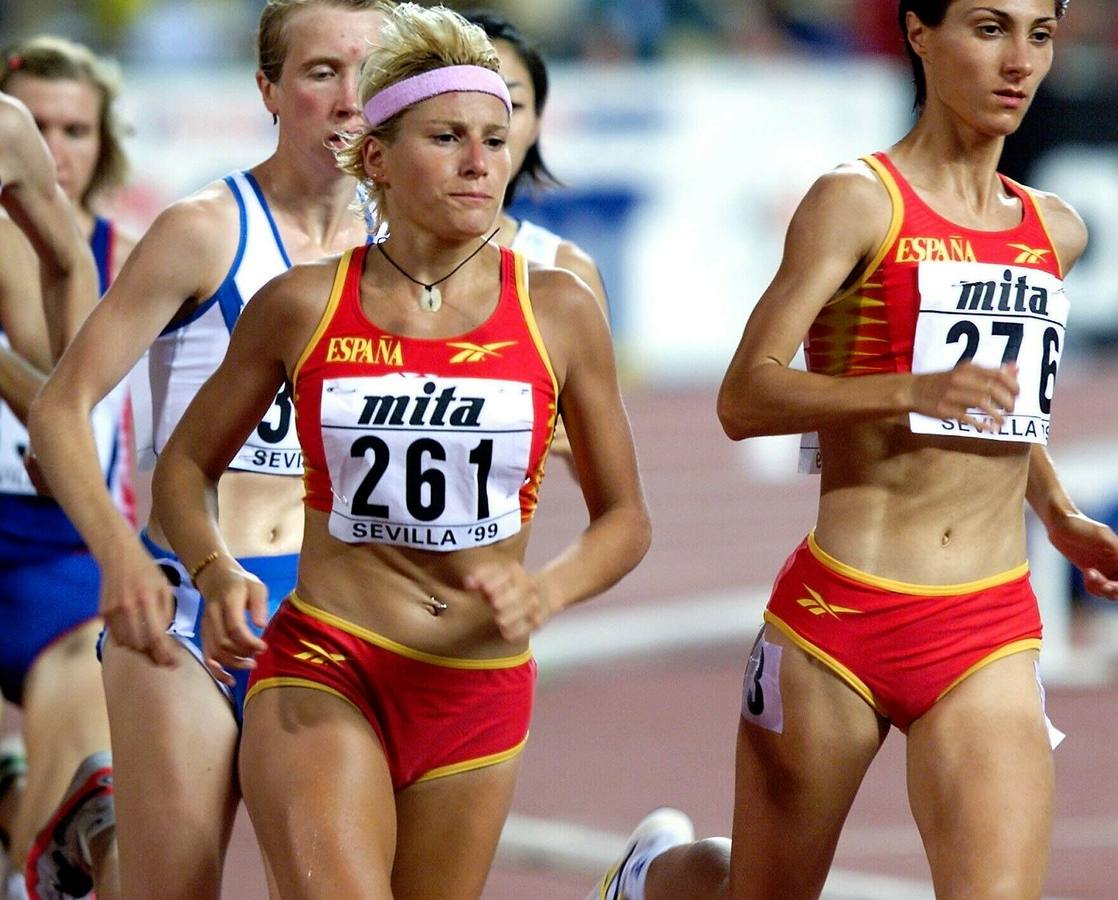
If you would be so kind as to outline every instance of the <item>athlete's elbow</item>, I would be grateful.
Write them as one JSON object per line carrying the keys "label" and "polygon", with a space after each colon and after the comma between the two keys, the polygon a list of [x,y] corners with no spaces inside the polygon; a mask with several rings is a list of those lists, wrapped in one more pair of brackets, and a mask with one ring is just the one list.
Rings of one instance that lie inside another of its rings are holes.
{"label": "athlete's elbow", "polygon": [[763,434],[761,423],[748,413],[749,404],[743,401],[741,397],[730,392],[724,388],[720,391],[717,403],[717,415],[724,432],[731,440],[738,441]]}

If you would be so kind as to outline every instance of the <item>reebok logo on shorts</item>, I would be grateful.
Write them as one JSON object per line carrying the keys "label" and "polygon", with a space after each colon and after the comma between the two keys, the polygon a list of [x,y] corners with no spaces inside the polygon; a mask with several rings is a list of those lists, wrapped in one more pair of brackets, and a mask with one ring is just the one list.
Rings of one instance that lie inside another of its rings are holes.
{"label": "reebok logo on shorts", "polygon": [[839,618],[841,614],[861,614],[863,610],[829,604],[815,591],[805,584],[804,588],[811,597],[799,598],[797,603],[816,616],[828,614],[835,618]]}
{"label": "reebok logo on shorts", "polygon": [[329,662],[336,665],[346,661],[346,656],[342,654],[333,654],[323,648],[317,644],[304,640],[298,642],[309,649],[308,650],[294,655],[296,659],[318,665],[323,665]]}

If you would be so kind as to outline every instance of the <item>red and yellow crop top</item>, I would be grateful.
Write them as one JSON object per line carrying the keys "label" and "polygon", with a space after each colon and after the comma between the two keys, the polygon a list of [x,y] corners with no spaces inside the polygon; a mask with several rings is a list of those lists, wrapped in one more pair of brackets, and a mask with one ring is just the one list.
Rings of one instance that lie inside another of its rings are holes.
{"label": "red and yellow crop top", "polygon": [[848,376],[911,371],[916,321],[920,306],[918,271],[921,262],[973,262],[1037,269],[1062,279],[1062,266],[1031,191],[1004,176],[1000,176],[1007,190],[1020,199],[1023,213],[1021,222],[1014,228],[997,232],[962,228],[942,217],[923,202],[884,152],[863,158],[887,189],[892,201],[891,227],[877,254],[854,285],[822,309],[809,329],[805,347],[808,370],[821,374]]}
{"label": "red and yellow crop top", "polygon": [[515,534],[533,515],[556,420],[557,383],[531,308],[525,258],[501,247],[500,295],[494,313],[472,332],[446,339],[415,338],[385,332],[368,319],[361,308],[360,281],[368,248],[360,245],[340,257],[331,294],[320,323],[299,360],[293,376],[297,433],[304,453],[305,504],[330,515],[330,534],[348,543],[373,542],[444,552],[493,543]]}

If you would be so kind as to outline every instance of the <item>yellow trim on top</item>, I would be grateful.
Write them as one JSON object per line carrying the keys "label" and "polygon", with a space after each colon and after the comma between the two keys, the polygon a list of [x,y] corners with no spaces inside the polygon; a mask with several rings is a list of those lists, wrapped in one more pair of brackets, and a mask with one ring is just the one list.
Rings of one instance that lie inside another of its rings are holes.
{"label": "yellow trim on top", "polygon": [[445,657],[412,648],[358,625],[308,603],[292,592],[286,600],[304,614],[395,654],[432,665],[450,668],[472,670],[487,670],[513,668],[527,663],[533,656],[530,648],[515,656],[483,659]]}
{"label": "yellow trim on top", "polygon": [[302,367],[322,338],[332,321],[337,309],[351,262],[352,255],[355,248],[351,248],[341,255],[338,261],[329,298],[313,334],[301,353],[292,373],[292,382],[295,383]]}
{"label": "yellow trim on top", "polygon": [[868,155],[860,158],[874,171],[888,192],[891,200],[891,222],[886,235],[874,256],[851,286],[844,290],[825,305],[830,306],[848,297],[863,288],[885,259],[889,250],[899,235],[904,220],[904,201],[899,188],[889,170],[875,157]]}
{"label": "yellow trim on top", "polygon": [[514,266],[516,287],[518,298],[527,327],[543,363],[551,379],[553,394],[557,401],[559,391],[555,374],[532,308],[528,286],[527,260],[524,255],[516,251],[512,251],[514,258]]}
{"label": "yellow trim on top", "polygon": [[1064,279],[1064,266],[1057,246],[1053,239],[1037,194],[1034,190],[1011,179],[1007,179],[1020,189],[1030,200],[1039,222],[1051,248],[1057,264],[1059,278]]}
{"label": "yellow trim on top", "polygon": [[478,769],[498,764],[513,759],[523,751],[528,739],[527,734],[524,739],[508,750],[432,769],[417,779],[414,783],[419,783]]}
{"label": "yellow trim on top", "polygon": [[763,614],[764,621],[775,627],[804,652],[823,663],[845,682],[882,717],[889,718],[867,685],[847,667],[830,655],[800,635],[789,625],[766,608]]}
{"label": "yellow trim on top", "polygon": [[996,661],[1014,654],[1028,650],[1040,650],[1043,642],[1038,638],[1028,638],[1012,642],[994,651],[971,666],[936,697],[937,702],[963,681],[979,670]]}
{"label": "yellow trim on top", "polygon": [[253,685],[246,695],[244,702],[246,707],[250,700],[265,689],[284,687],[300,687],[320,691],[334,696],[342,700],[355,709],[363,718],[366,714],[360,710],[353,701],[334,688],[311,680],[298,677],[284,676],[278,676],[259,680]]}
{"label": "yellow trim on top", "polygon": [[933,585],[909,583],[873,575],[839,561],[820,548],[812,530],[807,539],[808,547],[813,556],[825,567],[839,574],[868,586],[903,594],[928,597],[941,597],[974,593],[1016,580],[1028,574],[1029,566],[1027,561],[1008,571],[971,582],[945,585]]}

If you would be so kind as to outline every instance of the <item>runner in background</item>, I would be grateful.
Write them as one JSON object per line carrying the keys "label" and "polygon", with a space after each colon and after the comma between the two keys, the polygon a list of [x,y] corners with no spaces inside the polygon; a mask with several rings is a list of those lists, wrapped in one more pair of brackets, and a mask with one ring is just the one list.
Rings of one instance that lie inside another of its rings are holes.
{"label": "runner in background", "polygon": [[[232,173],[164,210],[137,246],[127,265],[60,361],[31,412],[31,430],[43,473],[102,567],[101,609],[109,632],[103,643],[104,678],[112,733],[122,888],[127,897],[196,900],[220,897],[224,857],[241,791],[235,771],[242,693],[212,680],[202,665],[197,628],[203,606],[187,572],[167,548],[161,518],[152,515],[140,540],[114,507],[96,466],[88,412],[125,377],[148,347],[156,453],[162,450],[183,410],[219,362],[244,303],[263,283],[291,266],[361,242],[366,226],[352,211],[356,182],[337,170],[333,154],[342,133],[359,129],[362,118],[356,100],[356,71],[382,23],[375,0],[269,0],[260,14],[257,81],[267,115],[278,124],[275,153],[251,169]],[[221,483],[221,526],[236,555],[269,586],[276,604],[293,586],[302,526],[302,462],[291,421],[291,394],[280,390]]]}
{"label": "runner in background", "polygon": [[[512,23],[497,13],[486,10],[465,13],[465,18],[485,30],[498,54],[502,76],[508,87],[513,107],[507,144],[512,164],[512,173],[497,223],[500,228],[495,241],[523,254],[529,262],[543,266],[563,268],[579,276],[592,290],[608,320],[610,313],[605,287],[599,270],[592,257],[576,244],[529,220],[514,218],[508,211],[525,188],[541,189],[560,184],[543,159],[540,143],[540,133],[549,91],[548,71],[540,50]],[[550,451],[571,463],[570,445],[561,419]]]}
{"label": "runner in background", "polygon": [[[37,495],[22,463],[29,442],[23,424],[31,400],[50,367],[45,310],[38,289],[37,261],[32,244],[8,222],[0,239],[5,244],[2,304],[4,333],[0,337],[0,394],[6,402],[0,407],[0,613],[10,636],[0,653],[0,686],[6,699],[22,707],[22,732],[30,762],[24,790],[11,825],[12,866],[28,873],[28,888],[35,897],[86,896],[96,883],[102,899],[119,895],[115,850],[109,729],[95,642],[102,626],[98,615],[99,571],[80,537],[55,501]],[[100,292],[106,288],[131,246],[95,209],[125,178],[126,162],[114,105],[120,83],[114,67],[81,45],[43,35],[0,51],[0,90],[25,103],[50,152],[62,190],[70,200],[78,227],[93,251]],[[101,469],[121,511],[131,514],[130,459],[123,387],[92,412]],[[27,335],[39,349],[23,356],[12,349],[13,342],[26,348]]]}

